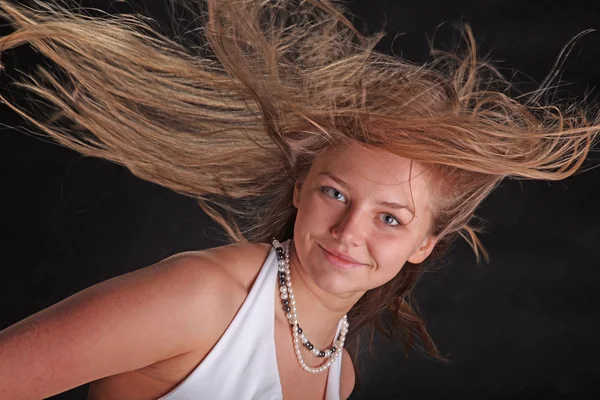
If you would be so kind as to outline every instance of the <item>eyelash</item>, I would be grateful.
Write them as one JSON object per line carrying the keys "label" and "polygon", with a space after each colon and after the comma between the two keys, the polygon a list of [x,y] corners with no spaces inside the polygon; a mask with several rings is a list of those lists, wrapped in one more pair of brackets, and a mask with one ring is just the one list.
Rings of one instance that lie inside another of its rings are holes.
{"label": "eyelash", "polygon": [[[319,188],[321,192],[325,193],[326,195],[335,200],[340,200],[330,195],[331,191],[333,191],[337,192],[343,196],[345,197],[342,192],[332,187],[328,186],[320,186]],[[385,215],[388,215],[392,217],[399,224],[395,225],[391,225],[384,222],[385,225],[393,228],[397,228],[403,226],[403,225],[400,221],[400,219],[393,214],[389,213],[385,213]]]}

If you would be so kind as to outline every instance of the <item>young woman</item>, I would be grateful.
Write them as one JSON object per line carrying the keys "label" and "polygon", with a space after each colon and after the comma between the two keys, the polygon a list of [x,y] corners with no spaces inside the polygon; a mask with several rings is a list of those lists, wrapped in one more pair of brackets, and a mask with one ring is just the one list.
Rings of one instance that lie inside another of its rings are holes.
{"label": "young woman", "polygon": [[540,103],[544,88],[518,101],[504,95],[501,79],[485,73],[468,28],[464,31],[469,50],[463,56],[438,57],[434,64],[417,66],[372,50],[381,35],[366,38],[356,31],[338,7],[328,1],[208,0],[203,28],[205,45],[191,49],[152,32],[142,19],[129,16],[88,17],[45,2],[35,10],[0,1],[4,14],[19,30],[0,39],[0,51],[29,42],[58,66],[60,75],[41,69],[37,80],[22,84],[55,108],[51,118],[34,117],[3,98],[15,111],[58,142],[77,151],[124,165],[139,177],[197,198],[202,208],[224,228],[235,244],[204,251],[180,253],[146,268],[94,285],[0,332],[0,398],[41,399],[91,381],[89,399],[346,399],[354,388],[355,374],[346,344],[358,344],[357,335],[383,323],[386,332],[400,336],[409,348],[418,337],[430,355],[443,360],[415,310],[411,291],[430,261],[440,257],[456,237],[466,238],[478,258],[485,254],[470,223],[478,204],[506,177],[559,180],[578,172],[598,133],[598,124],[573,107],[563,111]]}

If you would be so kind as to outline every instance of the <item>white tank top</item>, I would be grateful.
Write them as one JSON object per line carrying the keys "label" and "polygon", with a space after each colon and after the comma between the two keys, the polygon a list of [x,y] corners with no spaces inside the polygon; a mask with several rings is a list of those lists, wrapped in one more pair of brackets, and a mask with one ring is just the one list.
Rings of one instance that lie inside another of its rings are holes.
{"label": "white tank top", "polygon": [[[203,361],[176,387],[158,400],[199,400],[204,399],[217,400],[282,400],[283,396],[277,364],[274,334],[274,287],[277,283],[277,260],[275,252],[272,247],[257,277],[244,302],[225,332]],[[326,400],[339,400],[340,377],[342,353],[329,367],[326,391]],[[335,338],[339,335],[341,324],[339,322]],[[291,331],[290,332],[290,346],[292,346]]]}

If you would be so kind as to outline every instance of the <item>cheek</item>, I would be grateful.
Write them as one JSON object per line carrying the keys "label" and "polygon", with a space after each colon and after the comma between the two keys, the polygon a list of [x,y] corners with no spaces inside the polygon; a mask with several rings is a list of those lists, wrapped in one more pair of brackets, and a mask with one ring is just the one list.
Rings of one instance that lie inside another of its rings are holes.
{"label": "cheek", "polygon": [[319,197],[319,193],[308,193],[303,195],[302,201],[299,204],[296,223],[305,226],[312,226],[316,227],[330,225],[336,218],[336,208],[326,203],[325,199]]}
{"label": "cheek", "polygon": [[396,254],[399,252],[387,251],[381,251],[374,255],[377,265],[378,269],[384,272],[388,272],[392,273],[396,270],[399,270],[401,266],[406,260],[403,254]]}
{"label": "cheek", "polygon": [[405,242],[400,244],[398,238],[387,240],[384,238],[380,237],[371,242],[371,252],[376,264],[376,274],[380,275],[382,280],[389,280],[398,274],[410,256],[412,247],[412,243]]}
{"label": "cheek", "polygon": [[379,265],[376,271],[371,275],[372,279],[369,285],[373,288],[385,285],[386,284],[395,278],[402,269],[405,263],[405,260],[390,260],[387,264],[383,265]]}

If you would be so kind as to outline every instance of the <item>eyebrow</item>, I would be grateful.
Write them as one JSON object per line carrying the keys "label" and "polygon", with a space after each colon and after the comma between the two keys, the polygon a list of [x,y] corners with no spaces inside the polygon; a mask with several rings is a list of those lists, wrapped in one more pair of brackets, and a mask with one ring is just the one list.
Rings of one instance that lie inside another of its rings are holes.
{"label": "eyebrow", "polygon": [[[394,209],[407,209],[416,219],[416,215],[412,209],[405,205],[394,202],[384,201],[381,200],[376,202],[376,204]],[[349,190],[351,189],[350,185],[342,179],[328,171],[325,171],[318,174],[328,177],[336,182],[340,185]]]}

